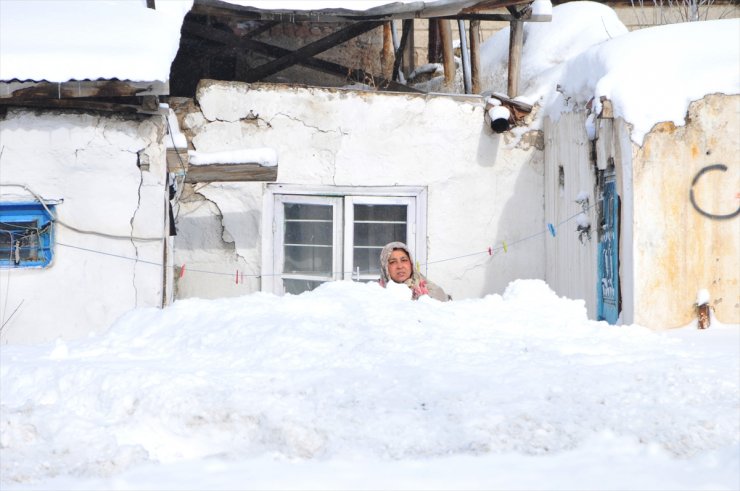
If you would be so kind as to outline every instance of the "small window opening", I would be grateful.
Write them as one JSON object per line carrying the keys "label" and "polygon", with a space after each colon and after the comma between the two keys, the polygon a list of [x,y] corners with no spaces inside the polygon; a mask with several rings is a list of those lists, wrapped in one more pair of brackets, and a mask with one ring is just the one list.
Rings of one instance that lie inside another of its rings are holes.
{"label": "small window opening", "polygon": [[0,203],[0,268],[46,267],[50,264],[53,252],[52,244],[53,218],[50,214],[53,210],[53,206],[39,203]]}

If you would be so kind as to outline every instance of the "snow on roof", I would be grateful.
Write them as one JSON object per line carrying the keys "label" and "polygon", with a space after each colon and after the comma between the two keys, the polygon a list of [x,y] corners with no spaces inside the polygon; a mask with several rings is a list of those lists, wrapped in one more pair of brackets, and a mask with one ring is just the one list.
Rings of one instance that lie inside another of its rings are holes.
{"label": "snow on roof", "polygon": [[[639,144],[656,123],[667,121],[683,126],[689,103],[712,93],[737,94],[740,88],[740,19],[732,19],[683,23],[660,26],[629,32],[611,7],[596,2],[578,1],[559,5],[553,8],[551,23],[525,23],[519,95],[516,99],[532,104],[538,103],[545,108],[540,115],[558,119],[562,112],[584,107],[589,101],[594,100],[596,115],[600,110],[600,97],[605,97],[613,103],[614,117],[621,117],[633,125],[632,140]],[[507,26],[489,39],[481,46],[481,60],[484,88],[490,91],[506,92],[509,30]]]}
{"label": "snow on roof", "polygon": [[73,80],[115,79],[137,81],[168,81],[170,66],[178,50],[182,20],[191,7],[194,0],[177,0],[157,1],[155,10],[147,9],[145,0],[127,1],[98,0],[94,1],[18,0],[0,0],[0,80],[26,80],[58,82]]}
{"label": "snow on roof", "polygon": [[620,117],[633,125],[632,140],[639,144],[657,122],[672,122],[678,126],[684,125],[689,104],[711,93],[740,94],[740,19],[719,20],[673,24],[635,31],[595,46],[564,64],[561,69],[560,93],[551,92],[547,112],[554,117],[575,104],[582,106],[593,99],[595,115],[601,111],[601,96],[612,101],[615,117]]}

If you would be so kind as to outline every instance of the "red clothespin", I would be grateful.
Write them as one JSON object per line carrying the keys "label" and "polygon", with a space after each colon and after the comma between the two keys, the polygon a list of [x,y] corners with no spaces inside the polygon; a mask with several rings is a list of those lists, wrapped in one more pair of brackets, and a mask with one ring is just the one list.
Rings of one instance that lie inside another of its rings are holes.
{"label": "red clothespin", "polygon": [[185,272],[186,265],[184,263],[181,267],[180,273],[179,277],[182,278],[184,276]]}
{"label": "red clothespin", "polygon": [[491,256],[493,255],[493,251],[491,246],[489,246],[488,249],[488,255]]}
{"label": "red clothespin", "polygon": [[238,286],[239,283],[239,272],[240,271],[236,270],[236,274],[235,281]]}

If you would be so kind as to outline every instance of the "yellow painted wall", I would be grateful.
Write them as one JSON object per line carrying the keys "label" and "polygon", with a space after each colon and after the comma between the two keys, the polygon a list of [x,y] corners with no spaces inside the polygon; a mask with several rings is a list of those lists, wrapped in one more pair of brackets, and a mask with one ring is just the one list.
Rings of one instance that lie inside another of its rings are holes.
{"label": "yellow painted wall", "polygon": [[702,216],[690,202],[689,194],[696,175],[707,166],[724,163],[728,171],[713,170],[704,173],[693,187],[696,202],[704,211],[719,215],[731,214],[740,207],[740,96],[711,95],[690,105],[688,124],[679,128],[670,123],[659,123],[645,138],[643,146],[636,151],[633,164],[634,215],[633,219],[634,289],[635,323],[653,327],[677,327],[689,324],[695,317],[693,306],[699,289],[708,289],[717,320],[724,323],[740,323],[740,215],[721,220]]}

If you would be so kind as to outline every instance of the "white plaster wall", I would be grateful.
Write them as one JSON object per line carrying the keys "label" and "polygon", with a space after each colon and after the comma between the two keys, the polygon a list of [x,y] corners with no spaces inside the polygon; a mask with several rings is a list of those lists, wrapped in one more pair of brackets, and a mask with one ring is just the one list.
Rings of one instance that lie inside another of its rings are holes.
{"label": "white plaster wall", "polygon": [[[0,334],[3,343],[40,341],[58,338],[70,339],[107,328],[115,319],[128,310],[137,307],[159,306],[162,302],[163,274],[162,268],[165,227],[165,195],[166,167],[162,120],[157,116],[124,118],[113,115],[80,114],[68,112],[10,110],[0,123],[0,198],[4,201],[33,201],[33,197],[17,184],[23,185],[45,199],[64,200],[55,209],[60,221],[78,229],[124,237],[119,239],[75,231],[60,224],[55,225],[54,259],[47,268],[0,269],[0,320],[7,323]],[[131,236],[142,238],[161,238],[156,241],[131,240]],[[17,306],[17,312],[7,321]]]}
{"label": "white plaster wall", "polygon": [[[544,252],[542,237],[520,242],[494,258],[485,252],[489,246],[500,246],[503,240],[511,244],[543,229],[543,175],[542,152],[529,144],[507,144],[504,136],[493,133],[484,123],[482,99],[475,97],[432,96],[326,89],[205,81],[200,87],[196,98],[202,112],[188,114],[184,120],[196,151],[208,151],[265,147],[276,148],[279,160],[278,183],[290,184],[350,186],[425,186],[428,190],[428,275],[457,299],[500,293],[515,278],[544,278]],[[196,197],[180,206],[175,264],[190,263],[218,273],[242,266],[245,272],[259,271],[262,231],[255,218],[261,215],[262,184],[195,184]],[[236,286],[233,275],[190,274],[186,265],[186,274],[178,280],[178,296],[206,297],[239,294],[259,289],[259,281]],[[208,224],[210,240],[199,233],[199,224]],[[202,241],[202,251],[190,244],[196,240]]]}

